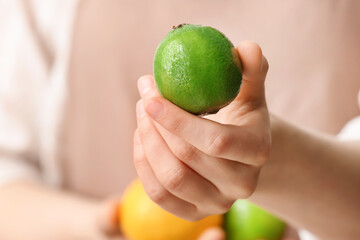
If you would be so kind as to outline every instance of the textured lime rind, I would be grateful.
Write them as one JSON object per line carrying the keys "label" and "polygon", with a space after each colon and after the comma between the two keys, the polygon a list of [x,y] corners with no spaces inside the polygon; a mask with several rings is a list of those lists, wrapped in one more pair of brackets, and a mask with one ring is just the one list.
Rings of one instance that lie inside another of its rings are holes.
{"label": "textured lime rind", "polygon": [[240,88],[242,77],[241,63],[233,44],[220,32],[213,28],[206,26],[186,24],[172,30],[168,34],[159,45],[155,54],[154,63],[154,74],[157,86],[161,94],[166,98],[183,109],[194,114],[214,113],[231,102],[237,95]]}

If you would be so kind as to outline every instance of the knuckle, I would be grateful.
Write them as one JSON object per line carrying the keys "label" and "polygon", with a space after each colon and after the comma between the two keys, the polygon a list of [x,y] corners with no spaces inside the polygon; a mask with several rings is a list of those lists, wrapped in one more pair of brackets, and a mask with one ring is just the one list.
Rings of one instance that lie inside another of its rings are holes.
{"label": "knuckle", "polygon": [[154,187],[149,189],[148,188],[147,193],[148,195],[151,200],[160,205],[168,198],[168,194],[169,194],[164,188],[160,187]]}
{"label": "knuckle", "polygon": [[205,217],[204,215],[196,214],[192,214],[185,219],[191,222],[194,222],[199,221]]}
{"label": "knuckle", "polygon": [[222,214],[226,212],[230,209],[234,202],[234,200],[226,199],[222,201],[219,205],[219,212],[216,214]]}
{"label": "knuckle", "polygon": [[[178,133],[183,130],[184,126],[184,122],[181,119],[177,118],[172,118],[173,120],[168,122],[168,130],[174,133]],[[168,119],[170,119],[169,117]]]}
{"label": "knuckle", "polygon": [[142,139],[143,138],[151,134],[152,134],[152,129],[150,125],[151,124],[144,124],[139,130],[139,135]]}
{"label": "knuckle", "polygon": [[263,166],[266,163],[270,156],[271,146],[271,138],[270,134],[263,134],[258,141],[258,146],[256,152],[256,158],[255,165],[259,167],[259,166]]}
{"label": "knuckle", "polygon": [[199,209],[201,208],[197,207],[196,211],[194,211],[190,213],[189,214],[186,219],[187,220],[192,222],[199,221],[208,216],[212,214],[205,211]]}
{"label": "knuckle", "polygon": [[235,201],[235,199],[231,200],[227,200],[224,204],[224,206],[223,206],[225,211],[223,212],[227,212],[233,205]]}
{"label": "knuckle", "polygon": [[233,140],[231,135],[223,133],[224,134],[218,134],[214,135],[211,137],[210,138],[208,146],[208,151],[211,155],[218,156],[222,156],[228,150],[230,145]]}
{"label": "knuckle", "polygon": [[238,198],[242,199],[246,199],[250,197],[254,192],[256,188],[256,181],[255,181],[249,180],[251,181],[242,181],[239,188],[240,189]]}
{"label": "knuckle", "polygon": [[197,158],[197,151],[194,147],[183,145],[177,145],[174,150],[174,154],[181,160],[185,162],[189,162]]}
{"label": "knuckle", "polygon": [[186,177],[186,173],[185,169],[181,167],[178,167],[174,169],[169,171],[162,177],[161,181],[164,187],[170,191],[175,191],[181,189],[181,188],[184,184]]}
{"label": "knuckle", "polygon": [[144,169],[142,168],[146,167],[146,159],[145,159],[141,157],[134,157],[134,165],[137,170]]}

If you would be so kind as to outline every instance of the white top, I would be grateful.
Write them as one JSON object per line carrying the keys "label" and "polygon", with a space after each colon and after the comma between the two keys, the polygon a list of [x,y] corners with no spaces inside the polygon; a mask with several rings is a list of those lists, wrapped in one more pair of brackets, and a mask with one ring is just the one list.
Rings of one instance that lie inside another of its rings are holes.
{"label": "white top", "polygon": [[[360,140],[360,116],[358,116],[347,123],[338,135],[339,140]],[[309,232],[305,230],[300,230],[299,233],[301,239],[304,240],[317,240],[318,238],[313,235]],[[360,108],[360,90],[358,96],[358,100],[359,110]]]}
{"label": "white top", "polygon": [[[22,1],[16,0],[12,1],[2,0],[0,4],[0,112],[0,184],[13,180],[21,178],[38,179],[42,178],[45,182],[51,185],[57,185],[62,180],[58,170],[55,157],[57,127],[61,118],[62,107],[66,92],[66,78],[70,48],[71,30],[77,1],[73,0],[43,1]],[[46,161],[37,162],[42,159],[46,159]]]}
{"label": "white top", "polygon": [[[337,137],[341,140],[359,140],[360,138],[360,116],[358,116],[347,123]],[[360,90],[358,96],[358,101],[359,107],[360,109]]]}

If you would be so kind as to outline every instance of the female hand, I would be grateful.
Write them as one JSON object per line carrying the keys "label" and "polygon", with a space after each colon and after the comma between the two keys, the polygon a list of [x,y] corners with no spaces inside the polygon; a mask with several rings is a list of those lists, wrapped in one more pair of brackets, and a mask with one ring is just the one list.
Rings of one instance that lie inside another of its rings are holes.
{"label": "female hand", "polygon": [[243,67],[243,79],[240,92],[232,103],[215,114],[206,118],[195,116],[181,109],[162,97],[158,92],[152,76],[145,76],[139,79],[139,89],[142,99],[137,104],[137,110],[138,128],[135,133],[134,142],[134,163],[145,190],[151,199],[166,210],[176,215],[189,220],[197,220],[212,214],[220,214],[226,212],[236,199],[249,197],[255,190],[260,169],[268,159],[271,141],[268,112],[265,99],[264,82],[268,68],[267,61],[258,45],[250,42],[242,42],[237,48]]}

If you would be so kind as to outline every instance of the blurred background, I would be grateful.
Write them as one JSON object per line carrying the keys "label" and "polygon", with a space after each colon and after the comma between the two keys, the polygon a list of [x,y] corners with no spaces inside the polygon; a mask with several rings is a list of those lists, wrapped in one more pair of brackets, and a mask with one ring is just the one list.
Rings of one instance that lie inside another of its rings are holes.
{"label": "blurred background", "polygon": [[139,97],[136,86],[137,79],[143,74],[152,74],[152,64],[157,45],[173,26],[182,23],[208,25],[223,31],[236,46],[242,39],[258,42],[271,65],[266,82],[267,103],[271,112],[295,124],[336,135],[348,120],[359,114],[357,99],[360,81],[353,78],[360,75],[360,13],[360,2],[355,0],[304,1],[228,0],[155,0],[151,1],[113,0],[98,1],[94,0],[12,0],[0,0],[0,185],[16,179],[29,179],[43,182],[48,186],[62,188],[75,193],[102,199],[113,194],[121,194],[126,185],[136,176],[132,161],[132,137],[136,127],[135,104]]}

